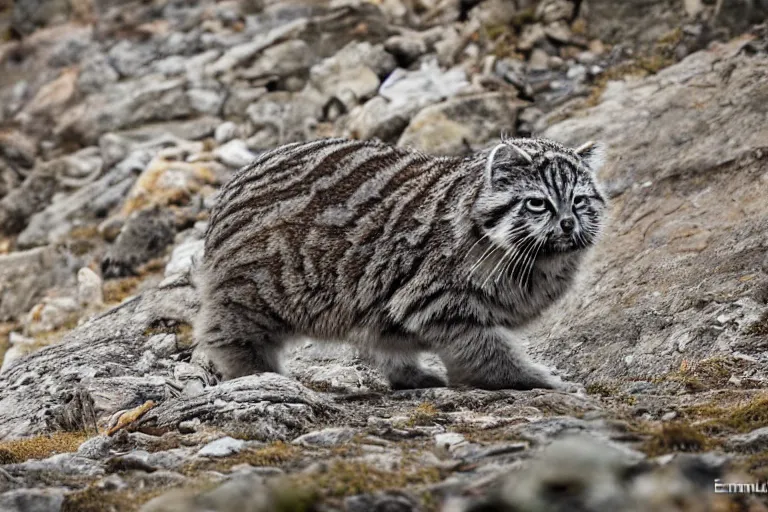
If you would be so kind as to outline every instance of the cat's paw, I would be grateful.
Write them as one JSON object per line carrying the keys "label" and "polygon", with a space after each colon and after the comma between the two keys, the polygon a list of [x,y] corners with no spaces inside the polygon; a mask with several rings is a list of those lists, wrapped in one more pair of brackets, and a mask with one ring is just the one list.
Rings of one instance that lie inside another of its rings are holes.
{"label": "cat's paw", "polygon": [[393,390],[416,389],[426,388],[447,387],[447,381],[439,375],[422,369],[417,371],[411,371],[406,374],[400,374],[395,378],[390,378],[390,386]]}

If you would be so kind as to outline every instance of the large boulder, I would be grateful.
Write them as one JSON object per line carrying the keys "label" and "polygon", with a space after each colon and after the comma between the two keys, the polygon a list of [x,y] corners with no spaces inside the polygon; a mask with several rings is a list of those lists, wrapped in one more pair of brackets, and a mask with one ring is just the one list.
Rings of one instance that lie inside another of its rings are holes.
{"label": "large boulder", "polygon": [[652,379],[679,368],[683,361],[743,353],[754,361],[765,361],[761,336],[768,308],[768,263],[766,259],[768,211],[764,198],[768,192],[766,168],[768,132],[768,54],[756,51],[757,42],[744,38],[694,55],[650,78],[609,83],[598,106],[548,128],[543,135],[574,145],[593,139],[608,144],[607,163],[599,175],[614,202],[606,233],[595,254],[589,275],[541,332],[548,336],[541,347],[546,357],[588,381],[606,379]]}

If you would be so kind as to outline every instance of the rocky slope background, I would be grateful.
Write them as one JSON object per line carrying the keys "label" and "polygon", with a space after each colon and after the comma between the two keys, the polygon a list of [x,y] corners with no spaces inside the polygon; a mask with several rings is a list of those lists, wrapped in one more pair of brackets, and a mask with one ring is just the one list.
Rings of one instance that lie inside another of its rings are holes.
{"label": "rocky slope background", "polygon": [[[334,510],[561,511],[766,511],[765,493],[716,493],[715,483],[752,483],[768,481],[768,127],[768,54],[767,3],[761,0],[572,0],[378,0],[372,1],[0,0],[0,474],[0,511]],[[343,347],[327,348],[308,340],[287,354],[288,376],[266,374],[220,383],[190,361],[190,324],[198,303],[190,272],[217,188],[239,167],[275,144],[331,136],[375,138],[437,154],[463,154],[492,144],[501,135],[542,135],[575,145],[594,138],[609,145],[608,162],[600,175],[613,200],[609,230],[576,291],[528,333],[533,354],[586,386],[586,394],[438,389],[391,392],[380,376]]]}

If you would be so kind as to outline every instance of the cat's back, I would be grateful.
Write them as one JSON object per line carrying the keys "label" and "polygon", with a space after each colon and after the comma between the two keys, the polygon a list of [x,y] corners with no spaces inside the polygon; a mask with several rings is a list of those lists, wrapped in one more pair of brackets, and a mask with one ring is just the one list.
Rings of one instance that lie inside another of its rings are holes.
{"label": "cat's back", "polygon": [[330,235],[344,231],[382,201],[401,193],[420,177],[434,173],[444,161],[413,151],[376,142],[341,139],[323,139],[308,142],[288,144],[262,154],[252,163],[243,168],[222,188],[211,216],[206,241],[206,254],[228,245],[236,246],[244,231],[266,234],[277,230],[301,232],[312,227],[326,228]]}

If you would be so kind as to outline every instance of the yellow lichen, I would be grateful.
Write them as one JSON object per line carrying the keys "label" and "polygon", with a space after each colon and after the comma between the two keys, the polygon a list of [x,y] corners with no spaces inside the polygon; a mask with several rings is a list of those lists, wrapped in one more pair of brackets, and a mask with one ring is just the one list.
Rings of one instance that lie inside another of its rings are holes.
{"label": "yellow lichen", "polygon": [[439,410],[433,405],[427,402],[423,402],[416,407],[409,416],[405,426],[411,427],[418,426],[426,426],[433,425],[439,414]]}
{"label": "yellow lichen", "polygon": [[[156,206],[182,205],[187,203],[194,193],[198,192],[204,185],[215,183],[216,177],[209,167],[203,162],[190,163],[164,159],[158,156],[150,163],[148,167],[139,177],[128,195],[122,209],[122,214],[126,216],[133,212]],[[178,186],[178,178],[169,179],[168,174],[183,174],[184,184],[183,188]]]}

